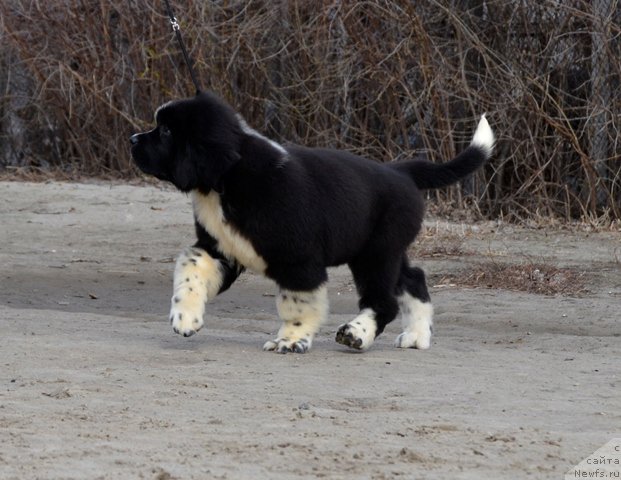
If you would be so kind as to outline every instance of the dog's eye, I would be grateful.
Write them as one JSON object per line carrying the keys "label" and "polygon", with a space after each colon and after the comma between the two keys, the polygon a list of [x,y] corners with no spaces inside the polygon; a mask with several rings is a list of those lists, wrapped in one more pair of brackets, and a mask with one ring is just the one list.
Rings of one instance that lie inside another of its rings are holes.
{"label": "dog's eye", "polygon": [[162,136],[167,136],[171,135],[171,131],[170,130],[167,126],[163,125],[162,124],[159,128],[161,137]]}

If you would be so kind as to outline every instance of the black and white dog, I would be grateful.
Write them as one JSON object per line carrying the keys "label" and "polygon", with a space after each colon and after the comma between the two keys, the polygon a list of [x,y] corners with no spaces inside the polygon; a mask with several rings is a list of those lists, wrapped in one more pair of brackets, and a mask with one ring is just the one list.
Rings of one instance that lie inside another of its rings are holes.
{"label": "black and white dog", "polygon": [[176,263],[170,321],[175,332],[190,337],[202,328],[206,303],[224,290],[247,268],[273,279],[279,287],[277,309],[283,323],[275,339],[264,344],[264,350],[303,353],[310,348],[315,334],[328,315],[327,267],[346,264],[350,267],[360,298],[358,316],[337,329],[336,342],[360,350],[369,348],[388,323],[400,315],[404,331],[396,339],[396,347],[425,349],[430,346],[433,310],[422,270],[409,265],[406,250],[421,229],[424,208],[421,190],[448,186],[478,169],[491,155],[495,138],[484,115],[481,119],[470,145],[452,161],[442,164],[419,160],[382,164],[342,151],[293,145],[283,146],[266,138],[254,130],[228,105],[212,93],[200,93],[195,97],[163,104],[155,113],[156,127],[152,130],[131,136],[131,156],[142,171],[173,184],[192,198],[198,242],[182,252]]}

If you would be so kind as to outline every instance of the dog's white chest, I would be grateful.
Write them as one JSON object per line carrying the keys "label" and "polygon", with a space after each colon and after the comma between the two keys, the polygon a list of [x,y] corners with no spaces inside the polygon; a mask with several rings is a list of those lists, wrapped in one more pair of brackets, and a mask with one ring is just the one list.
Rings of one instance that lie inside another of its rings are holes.
{"label": "dog's white chest", "polygon": [[267,267],[265,260],[257,253],[251,243],[236,230],[227,223],[224,216],[219,194],[213,191],[206,195],[196,191],[191,194],[192,198],[194,213],[199,223],[204,227],[206,231],[218,241],[218,249],[225,255],[233,258],[239,263],[247,268],[259,273],[264,273]]}

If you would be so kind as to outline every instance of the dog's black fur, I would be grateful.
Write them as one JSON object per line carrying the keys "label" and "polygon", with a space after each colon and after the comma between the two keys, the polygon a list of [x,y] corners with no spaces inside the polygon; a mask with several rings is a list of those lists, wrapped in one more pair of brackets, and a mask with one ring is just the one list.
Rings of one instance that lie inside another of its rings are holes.
{"label": "dog's black fur", "polygon": [[[252,131],[231,107],[213,94],[201,93],[195,97],[163,105],[156,113],[157,125],[152,131],[132,136],[132,156],[141,171],[173,184],[183,192],[218,193],[226,223],[248,241],[267,265],[264,274],[275,281],[285,291],[313,291],[327,281],[326,267],[349,264],[360,296],[360,309],[371,308],[375,314],[377,336],[398,313],[396,295],[404,291],[423,302],[430,302],[422,270],[410,267],[405,252],[421,229],[424,208],[422,190],[450,185],[478,169],[491,155],[491,145],[472,144],[450,162],[437,164],[422,160],[382,164],[342,151],[293,145],[282,147]],[[219,238],[196,221],[197,246],[221,262],[223,281],[219,291],[225,291],[245,267],[219,250]]]}

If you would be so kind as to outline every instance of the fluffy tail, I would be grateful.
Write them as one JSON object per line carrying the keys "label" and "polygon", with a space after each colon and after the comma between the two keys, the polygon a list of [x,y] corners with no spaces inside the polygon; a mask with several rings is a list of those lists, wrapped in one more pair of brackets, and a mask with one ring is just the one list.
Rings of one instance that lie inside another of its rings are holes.
{"label": "fluffy tail", "polygon": [[470,145],[456,157],[448,162],[439,164],[423,160],[413,160],[388,164],[392,168],[410,176],[420,189],[430,189],[443,187],[453,184],[477,170],[488,160],[492,153],[495,140],[494,135],[484,114],[481,118]]}

